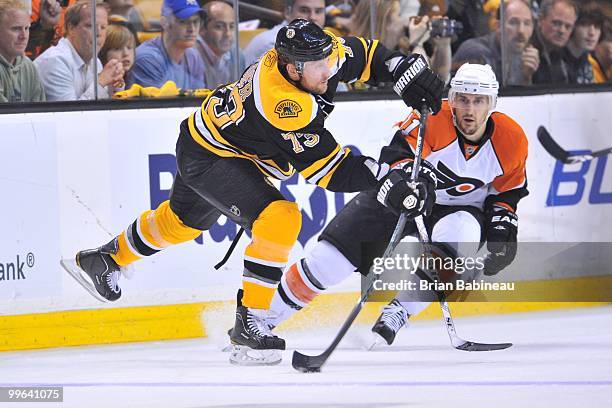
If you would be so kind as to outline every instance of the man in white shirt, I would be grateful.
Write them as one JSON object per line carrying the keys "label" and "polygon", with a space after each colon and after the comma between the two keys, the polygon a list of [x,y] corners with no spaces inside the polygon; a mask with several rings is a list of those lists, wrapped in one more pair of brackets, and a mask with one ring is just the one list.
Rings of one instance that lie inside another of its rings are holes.
{"label": "man in white shirt", "polygon": [[[93,62],[93,36],[91,8],[89,0],[81,0],[67,9],[64,21],[65,37],[60,40],[57,46],[51,47],[39,56],[34,62],[42,80],[47,100],[51,101],[72,100],[92,100],[95,96],[95,86],[97,85],[98,98],[109,98],[109,93],[107,87],[111,85],[116,88],[122,87],[124,73],[122,63],[115,59],[111,59],[103,68],[100,60],[96,58],[96,67]],[[107,5],[100,1],[96,1],[96,50],[100,50],[105,41],[108,22],[108,16]]]}
{"label": "man in white shirt", "polygon": [[297,18],[305,19],[314,23],[323,29],[325,22],[325,0],[285,0],[284,21],[270,29],[254,37],[244,50],[244,55],[247,66],[252,64],[262,55],[269,50],[274,47],[276,36],[279,30],[290,22]]}
{"label": "man in white shirt", "polygon": [[[241,51],[237,62],[234,50],[235,42],[235,15],[232,6],[222,1],[210,1],[203,6],[206,17],[202,23],[195,47],[204,62],[204,76],[207,87],[211,89],[223,84],[227,84],[237,80],[245,69],[245,62]],[[238,77],[235,72],[237,64],[238,70]]]}

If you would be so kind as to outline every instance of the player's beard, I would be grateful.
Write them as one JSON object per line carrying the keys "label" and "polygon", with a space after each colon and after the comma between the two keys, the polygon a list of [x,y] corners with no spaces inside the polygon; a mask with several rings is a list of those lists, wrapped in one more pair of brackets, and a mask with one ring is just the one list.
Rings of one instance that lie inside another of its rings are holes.
{"label": "player's beard", "polygon": [[478,114],[466,115],[465,114],[460,117],[457,114],[456,109],[453,115],[455,125],[458,129],[464,136],[469,137],[478,133],[485,126],[487,121],[488,115],[485,114],[483,118],[478,119]]}
{"label": "player's beard", "polygon": [[327,91],[328,87],[328,81],[322,82],[318,82],[312,85],[305,82],[303,78],[300,80],[300,84],[302,88],[313,94],[319,94],[317,95],[323,94]]}

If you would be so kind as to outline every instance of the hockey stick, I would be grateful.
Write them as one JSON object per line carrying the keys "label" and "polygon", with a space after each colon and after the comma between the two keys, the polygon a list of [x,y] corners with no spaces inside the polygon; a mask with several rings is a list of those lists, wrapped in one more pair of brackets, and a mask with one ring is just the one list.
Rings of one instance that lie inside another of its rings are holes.
{"label": "hockey stick", "polygon": [[[297,370],[301,372],[319,372],[350,328],[366,302],[374,288],[374,284],[377,278],[372,274],[368,287],[363,293],[359,301],[353,309],[343,324],[330,345],[320,355],[310,356],[294,351],[292,359],[292,366]],[[416,181],[418,175],[425,133],[425,127],[429,111],[428,107],[424,105],[421,110],[420,127],[417,138],[417,144],[415,152],[415,158],[412,169],[411,180]],[[388,258],[402,238],[405,225],[407,221],[407,217],[405,213],[401,213],[389,243],[383,254],[383,258]]]}
{"label": "hockey stick", "polygon": [[565,164],[570,164],[579,163],[592,160],[597,157],[603,156],[612,153],[612,147],[611,147],[586,154],[574,154],[562,148],[552,137],[545,127],[539,126],[537,133],[537,137],[544,148],[551,156]]}
{"label": "hockey stick", "polygon": [[227,251],[223,259],[213,267],[215,268],[213,269],[218,270],[219,269],[226,263],[233,252],[242,235],[244,232],[244,228],[241,227],[238,232]]}
{"label": "hockey stick", "polygon": [[[362,309],[364,305],[374,288],[374,283],[377,278],[373,276],[366,291],[362,295],[359,301],[353,309],[331,343],[321,354],[312,356],[303,354],[295,350],[292,358],[292,366],[297,370],[301,372],[319,372],[336,348],[347,332]],[[383,257],[388,257],[402,238],[405,225],[407,221],[407,217],[403,212],[399,218],[391,239],[385,251]]]}
{"label": "hockey stick", "polygon": [[[453,347],[458,350],[465,351],[492,351],[505,349],[511,347],[513,343],[483,343],[467,341],[459,337],[457,334],[454,323],[446,297],[444,292],[436,292],[439,297],[439,302],[450,340]],[[433,284],[433,279],[425,273],[418,269],[417,274],[421,279],[424,279]]]}

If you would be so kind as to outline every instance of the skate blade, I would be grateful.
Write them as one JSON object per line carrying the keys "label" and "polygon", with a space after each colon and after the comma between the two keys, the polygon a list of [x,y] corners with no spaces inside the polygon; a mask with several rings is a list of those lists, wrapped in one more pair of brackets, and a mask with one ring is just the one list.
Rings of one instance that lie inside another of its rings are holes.
{"label": "skate blade", "polygon": [[229,359],[231,364],[245,366],[270,366],[279,364],[282,360],[282,351],[274,349],[266,349],[262,350],[252,349],[248,347],[239,345],[233,345]]}
{"label": "skate blade", "polygon": [[374,351],[383,349],[389,346],[384,338],[377,333],[375,332],[370,332],[371,334],[370,341],[366,348],[369,351]]}
{"label": "skate blade", "polygon": [[109,303],[109,301],[98,293],[94,286],[89,277],[77,264],[75,259],[60,259],[60,264],[67,273],[71,276],[84,288],[94,297],[98,300],[104,303]]}

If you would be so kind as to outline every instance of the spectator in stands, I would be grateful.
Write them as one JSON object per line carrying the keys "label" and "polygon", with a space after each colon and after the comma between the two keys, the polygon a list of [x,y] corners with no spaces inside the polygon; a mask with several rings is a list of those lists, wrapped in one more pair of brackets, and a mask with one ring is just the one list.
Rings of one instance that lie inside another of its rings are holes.
{"label": "spectator in stands", "polygon": [[[451,37],[439,37],[431,38],[433,49],[431,59],[425,50],[424,43],[430,40],[431,31],[430,19],[426,16],[422,18],[410,17],[402,17],[400,11],[400,0],[375,0],[376,14],[376,20],[374,37],[389,49],[398,50],[406,54],[419,53],[430,59],[431,68],[444,80],[449,80],[451,61]],[[366,1],[358,4],[353,15],[350,34],[356,36],[367,38],[371,38],[370,23],[370,3]]]}
{"label": "spectator in stands", "polygon": [[569,66],[563,58],[563,48],[567,45],[575,24],[577,17],[577,8],[575,4],[572,0],[541,0],[540,9],[539,22],[533,40],[534,46],[538,49],[540,57],[540,64],[538,69],[533,76],[533,80],[534,84],[565,84],[570,83],[570,77]]}
{"label": "spectator in stands", "polygon": [[[529,43],[534,30],[534,21],[529,2],[525,0],[510,0],[505,2],[504,17],[504,23],[497,28],[495,32],[477,38],[466,40],[453,56],[453,67],[458,67],[467,62],[485,64],[489,64],[495,73],[497,78],[501,80],[504,85],[532,85],[532,78],[540,63],[538,50]],[[504,57],[502,60],[502,51],[501,42],[502,30],[504,30]]]}
{"label": "spectator in stands", "polygon": [[173,81],[180,89],[197,89],[206,87],[204,79],[204,65],[198,53],[194,48],[201,22],[202,9],[195,0],[164,0],[162,5],[161,18],[162,33],[159,37],[143,42],[136,50],[136,59],[133,69],[128,75],[128,85],[136,84],[146,87],[152,86],[159,88],[168,81]]}
{"label": "spectator in stands", "polygon": [[[107,87],[112,86],[117,87],[123,80],[123,68],[120,61],[113,59],[103,66],[98,58],[94,58],[92,37],[93,33],[91,0],[81,0],[68,8],[65,15],[65,37],[60,40],[57,46],[51,47],[40,55],[34,62],[39,72],[48,101],[67,100],[89,100],[94,99],[96,85],[99,98],[108,98],[109,94]],[[106,4],[98,0],[96,4],[96,49],[100,50],[105,41],[108,15]]]}
{"label": "spectator in stands", "polygon": [[0,0],[0,103],[33,102],[45,101],[45,96],[39,76],[33,63],[25,55],[25,51],[28,41],[30,22],[29,10],[24,5],[21,0]]}
{"label": "spectator in stands", "polygon": [[134,6],[133,0],[105,0],[108,4],[110,9],[109,12],[111,17],[114,16],[119,16],[123,18],[125,22],[130,23],[128,28],[138,30],[143,30],[142,24],[139,13]]}
{"label": "spectator in stands", "polygon": [[64,11],[66,6],[62,7],[60,1],[56,0],[32,0],[30,36],[27,48],[26,53],[31,59],[35,58],[52,45],[56,45],[59,40],[62,36],[62,20]]}
{"label": "spectator in stands", "polygon": [[323,28],[325,22],[325,0],[285,0],[285,11],[284,9],[285,20],[279,24],[268,30],[255,36],[244,49],[244,57],[247,65],[254,63],[259,57],[269,50],[274,47],[276,36],[279,30],[293,20],[299,18],[308,20]]}
{"label": "spectator in stands", "polygon": [[468,39],[473,38],[480,37],[490,33],[490,22],[492,15],[488,12],[493,8],[489,5],[495,1],[489,0],[449,0],[448,7],[446,15],[448,18],[459,21],[463,24],[463,29],[458,38],[453,45],[453,52],[455,52],[462,43]]}
{"label": "spectator in stands", "polygon": [[595,83],[599,83],[612,82],[612,20],[609,16],[604,22],[602,29],[601,38],[594,51],[591,55],[589,59],[593,68]]}
{"label": "spectator in stands", "polygon": [[101,62],[105,65],[110,61],[114,59],[120,61],[123,68],[124,74],[122,83],[117,83],[118,86],[110,90],[111,96],[116,92],[124,90],[125,86],[125,78],[134,64],[135,56],[135,39],[133,34],[124,24],[110,24],[108,28],[105,42],[99,54]]}
{"label": "spectator in stands", "polygon": [[569,67],[570,78],[570,82],[580,84],[591,83],[595,83],[593,68],[589,60],[590,53],[594,51],[599,41],[600,36],[604,19],[603,11],[598,7],[596,3],[590,2],[580,6],[578,17],[572,34],[564,50],[564,58]]}
{"label": "spectator in stands", "polygon": [[[400,17],[400,0],[374,0],[376,20],[374,26],[375,27],[374,38],[378,40],[389,49],[393,50],[398,48],[401,42],[409,43],[408,38],[404,39],[410,23],[409,20],[410,16]],[[369,1],[361,1],[356,7],[352,17],[350,31],[350,35],[366,38],[372,38],[371,27],[371,5]],[[417,34],[414,40],[422,40],[427,33],[427,28],[428,18],[424,18],[418,25],[414,25],[413,34]]]}
{"label": "spectator in stands", "polygon": [[229,83],[238,79],[235,73],[237,65],[239,75],[245,70],[245,59],[240,51],[238,61],[236,61],[234,48],[235,42],[235,17],[233,7],[227,3],[220,1],[212,1],[204,4],[205,18],[200,29],[200,34],[197,40],[196,47],[204,63],[205,69],[205,81],[208,88],[215,88],[220,85]]}

